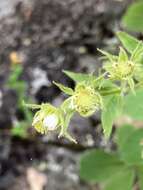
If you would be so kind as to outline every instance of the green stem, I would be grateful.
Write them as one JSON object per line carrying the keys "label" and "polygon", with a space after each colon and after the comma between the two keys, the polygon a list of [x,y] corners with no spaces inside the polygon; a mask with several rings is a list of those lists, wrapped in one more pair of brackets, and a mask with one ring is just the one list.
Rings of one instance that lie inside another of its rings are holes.
{"label": "green stem", "polygon": [[100,92],[102,96],[105,96],[115,94],[120,94],[121,92],[121,90],[119,89],[113,89],[115,90],[103,91]]}

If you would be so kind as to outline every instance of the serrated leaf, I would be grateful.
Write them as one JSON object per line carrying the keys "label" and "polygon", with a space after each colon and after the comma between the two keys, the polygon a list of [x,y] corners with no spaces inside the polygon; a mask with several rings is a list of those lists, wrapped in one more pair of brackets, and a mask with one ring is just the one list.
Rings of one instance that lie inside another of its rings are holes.
{"label": "serrated leaf", "polygon": [[71,95],[73,95],[74,91],[72,89],[61,84],[56,82],[53,82],[58,88],[66,94]]}
{"label": "serrated leaf", "polygon": [[119,172],[120,171],[124,168],[124,164],[119,160],[118,159],[117,155],[113,154],[108,154],[101,150],[92,150],[82,155],[80,162],[80,177],[85,180],[93,182],[102,182],[113,176],[114,174]]}
{"label": "serrated leaf", "polygon": [[134,182],[134,176],[135,178],[134,172],[133,170],[126,168],[128,169],[124,169],[116,174],[113,174],[113,177],[108,180],[104,188],[104,190],[131,190]]}
{"label": "serrated leaf", "polygon": [[74,81],[76,82],[91,81],[95,79],[95,77],[93,75],[89,74],[75,73],[76,72],[66,71],[64,70],[63,72],[70,78]]}
{"label": "serrated leaf", "polygon": [[140,1],[140,2],[133,3],[131,6],[130,5],[122,19],[123,26],[132,31],[139,32],[143,32],[143,21],[142,23],[143,16],[143,2]]}
{"label": "serrated leaf", "polygon": [[120,115],[121,107],[122,104],[120,104],[120,100],[119,96],[112,96],[109,98],[105,101],[104,100],[104,105],[105,109],[103,109],[101,116],[102,125],[104,132],[105,136],[108,138],[110,136],[112,129],[113,123],[118,116]]}
{"label": "serrated leaf", "polygon": [[143,140],[143,129],[137,129],[129,135],[124,143],[120,148],[120,153],[122,161],[123,160],[129,165],[143,165],[142,151],[143,147],[142,148],[141,144]]}
{"label": "serrated leaf", "polygon": [[134,37],[130,35],[125,32],[119,31],[118,33],[117,31],[117,36],[123,45],[125,49],[126,48],[127,51],[132,54],[135,49],[140,41],[138,40]]}
{"label": "serrated leaf", "polygon": [[123,109],[123,111],[125,115],[129,115],[130,116],[134,119],[139,120],[143,120],[143,103],[142,105],[143,97],[143,89],[142,89],[135,91],[136,94],[135,95],[131,93],[125,97],[124,111]]}

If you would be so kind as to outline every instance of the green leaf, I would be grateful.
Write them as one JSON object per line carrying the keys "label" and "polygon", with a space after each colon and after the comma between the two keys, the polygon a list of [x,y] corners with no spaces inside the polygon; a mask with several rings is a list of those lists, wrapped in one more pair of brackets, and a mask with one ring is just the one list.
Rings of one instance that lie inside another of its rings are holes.
{"label": "green leaf", "polygon": [[70,88],[63,85],[59,83],[53,82],[60,90],[69,95],[73,95],[74,91]]}
{"label": "green leaf", "polygon": [[117,31],[117,36],[121,42],[128,52],[132,54],[133,52],[136,48],[140,41],[135,38],[134,37],[130,35],[125,32],[119,31],[118,33]]}
{"label": "green leaf", "polygon": [[132,93],[126,96],[125,98],[125,102],[124,109],[123,111],[125,115],[129,115],[130,116],[134,119],[139,120],[143,120],[143,103],[142,105],[143,99],[143,89],[138,90],[136,91],[136,95],[132,94]]}
{"label": "green leaf", "polygon": [[116,137],[116,142],[118,146],[119,151],[123,149],[122,148],[126,142],[128,138],[135,130],[135,128],[133,126],[129,125],[124,125],[121,127],[117,128]]}
{"label": "green leaf", "polygon": [[120,151],[121,159],[125,161],[128,165],[139,165],[139,164],[143,165],[143,160],[142,156],[143,146],[142,148],[141,143],[143,140],[143,129],[137,129],[129,135],[126,139],[122,145],[121,147],[120,145]]}
{"label": "green leaf", "polygon": [[71,110],[73,110],[72,102],[73,100],[72,101],[72,96],[68,98],[62,103],[61,108],[64,112],[65,113],[66,113]]}
{"label": "green leaf", "polygon": [[[115,93],[116,90],[119,94],[120,88],[110,80],[108,79],[101,79],[103,80],[99,81],[99,85],[97,80],[98,89],[100,93],[100,94],[104,96],[105,95],[106,97],[107,94],[111,94]],[[96,85],[96,80],[95,83]]]}
{"label": "green leaf", "polygon": [[131,190],[133,185],[134,179],[134,171],[130,169],[126,168],[128,169],[125,169],[121,171],[116,174],[113,174],[113,177],[108,180],[104,188],[104,190]]}
{"label": "green leaf", "polygon": [[139,167],[137,171],[138,175],[138,179],[140,190],[143,190],[143,167],[141,167],[143,166]]}
{"label": "green leaf", "polygon": [[89,74],[75,73],[76,72],[66,71],[64,70],[63,72],[70,78],[76,82],[91,81],[95,79],[95,77],[93,75]]}
{"label": "green leaf", "polygon": [[108,138],[110,136],[112,129],[113,123],[115,120],[119,115],[121,110],[121,105],[123,104],[121,104],[119,96],[112,96],[106,100],[105,98],[104,103],[105,110],[104,108],[101,115],[102,126],[104,131],[105,136]]}
{"label": "green leaf", "polygon": [[122,22],[123,26],[132,31],[139,32],[143,32],[143,21],[142,23],[143,17],[143,2],[138,2],[134,3],[130,6],[129,7],[127,10],[127,11],[123,17]]}
{"label": "green leaf", "polygon": [[93,182],[102,182],[106,180],[122,170],[124,168],[124,164],[119,160],[118,159],[117,155],[113,154],[108,154],[101,150],[92,150],[82,155],[80,162],[80,177],[85,180]]}

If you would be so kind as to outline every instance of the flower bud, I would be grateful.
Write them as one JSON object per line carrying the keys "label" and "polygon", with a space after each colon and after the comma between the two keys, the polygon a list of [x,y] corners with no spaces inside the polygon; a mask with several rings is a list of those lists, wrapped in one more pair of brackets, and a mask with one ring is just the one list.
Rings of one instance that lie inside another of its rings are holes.
{"label": "flower bud", "polygon": [[99,93],[95,91],[93,87],[91,86],[89,86],[84,83],[81,83],[76,86],[75,91],[73,97],[73,106],[74,108],[81,116],[86,117],[90,116],[91,115],[96,111],[102,107],[101,104],[102,106],[102,99]]}
{"label": "flower bud", "polygon": [[42,104],[41,108],[35,115],[33,121],[32,126],[34,126],[36,130],[40,133],[45,134],[49,131],[53,131],[57,129],[59,123],[58,108],[56,108],[53,106],[49,104]]}
{"label": "flower bud", "polygon": [[129,77],[132,77],[134,74],[135,68],[136,70],[135,66],[136,68],[135,64],[134,64],[130,61],[126,61],[128,62],[116,62],[112,64],[114,65],[107,66],[109,65],[105,66],[105,68],[109,74],[109,75],[111,79],[120,80],[125,80]]}
{"label": "flower bud", "polygon": [[113,65],[114,70],[114,74],[113,74],[115,78],[120,79],[126,79],[128,77],[132,76],[134,72],[135,66],[131,61],[126,62],[116,63]]}
{"label": "flower bud", "polygon": [[58,123],[58,118],[56,114],[50,114],[52,115],[48,115],[44,118],[43,122],[43,126],[49,130],[47,131],[51,131],[56,130]]}

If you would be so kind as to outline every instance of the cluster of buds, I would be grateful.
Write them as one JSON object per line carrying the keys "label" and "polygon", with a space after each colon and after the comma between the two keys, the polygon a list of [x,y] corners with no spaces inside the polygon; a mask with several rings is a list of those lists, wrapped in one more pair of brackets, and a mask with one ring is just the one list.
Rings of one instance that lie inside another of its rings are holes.
{"label": "cluster of buds", "polygon": [[[127,52],[122,48],[121,48],[118,56],[113,55],[107,52],[100,50],[104,55],[106,59],[103,69],[104,73],[96,77],[94,75],[78,74],[70,72],[66,74],[76,81],[75,89],[74,90],[61,84],[54,82],[57,87],[66,94],[71,96],[65,100],[58,108],[51,105],[52,104],[30,105],[26,105],[31,108],[39,109],[35,115],[32,124],[39,133],[45,134],[51,131],[59,131],[59,137],[65,137],[74,142],[77,141],[68,133],[68,129],[69,123],[71,118],[76,112],[83,117],[88,117],[94,114],[97,110],[102,110],[105,105],[106,107],[106,97],[104,100],[104,96],[113,95],[114,93],[118,93],[115,95],[126,95],[129,90],[133,92],[137,82],[143,84],[143,66],[141,62],[143,51],[143,44],[139,42],[135,49],[132,53],[130,57],[129,57]],[[107,123],[110,125],[110,122]],[[112,119],[112,117],[108,119]]]}
{"label": "cluster of buds", "polygon": [[102,108],[102,98],[100,94],[95,90],[93,86],[87,86],[87,84],[82,82],[76,85],[75,90],[73,90],[60,84],[56,83],[55,84],[63,91],[68,94],[72,95],[66,100],[63,103],[59,108],[55,107],[50,104],[47,103],[39,105],[34,105],[26,104],[26,106],[31,108],[34,109],[39,109],[34,116],[32,125],[36,130],[38,132],[42,134],[46,134],[49,132],[54,131],[58,131],[59,133],[59,137],[63,136],[67,138],[71,141],[76,142],[76,141],[67,131],[68,126],[71,118],[75,112],[78,112],[81,116],[86,117],[91,116],[95,112],[100,109]]}

